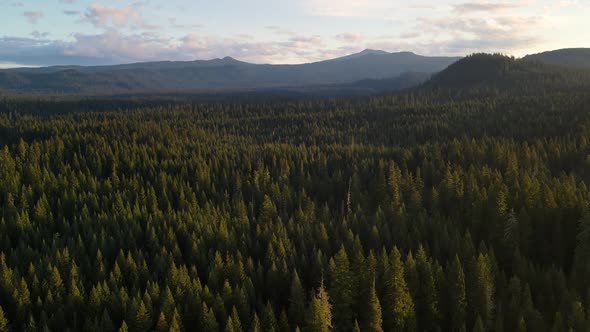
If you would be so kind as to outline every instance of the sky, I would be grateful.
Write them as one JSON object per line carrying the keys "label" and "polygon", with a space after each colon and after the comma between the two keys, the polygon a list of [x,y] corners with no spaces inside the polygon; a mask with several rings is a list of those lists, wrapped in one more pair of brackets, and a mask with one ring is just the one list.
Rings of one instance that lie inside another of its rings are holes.
{"label": "sky", "polygon": [[166,60],[191,60],[221,58],[227,56],[254,63],[306,63],[350,54],[369,48],[392,52],[409,51],[424,55],[465,55],[478,52],[497,52],[517,56],[568,47],[590,47],[590,0],[458,0],[237,0],[147,0],[143,1],[113,0],[104,1],[82,0],[0,0],[0,67],[64,65],[99,65]]}

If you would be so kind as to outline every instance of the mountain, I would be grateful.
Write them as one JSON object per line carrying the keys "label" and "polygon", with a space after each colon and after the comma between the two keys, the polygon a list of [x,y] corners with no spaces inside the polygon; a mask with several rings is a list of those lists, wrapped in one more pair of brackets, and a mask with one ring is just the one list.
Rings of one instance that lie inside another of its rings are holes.
{"label": "mountain", "polygon": [[[359,53],[335,59],[311,63],[292,65],[251,64],[228,57],[219,59],[182,62],[168,61],[105,66],[62,66],[39,68],[20,68],[0,71],[0,88],[9,91],[23,93],[56,94],[109,94],[160,92],[181,92],[230,91],[278,88],[294,88],[315,86],[344,85],[365,80],[397,80],[407,73],[423,73],[429,75],[443,69],[461,58],[449,57],[427,57],[408,52],[392,53],[374,50],[366,50]],[[407,83],[394,85],[407,87]]]}
{"label": "mountain", "polygon": [[498,54],[474,54],[454,63],[444,70],[436,74],[428,81],[416,89],[416,91],[431,93],[437,91],[453,95],[496,94],[512,95],[537,94],[560,92],[587,91],[590,87],[590,70],[568,68],[526,59],[517,59]]}
{"label": "mountain", "polygon": [[590,48],[571,48],[569,49],[563,49],[535,54],[525,56],[524,60],[535,60],[550,64],[564,66],[566,67],[590,69]]}

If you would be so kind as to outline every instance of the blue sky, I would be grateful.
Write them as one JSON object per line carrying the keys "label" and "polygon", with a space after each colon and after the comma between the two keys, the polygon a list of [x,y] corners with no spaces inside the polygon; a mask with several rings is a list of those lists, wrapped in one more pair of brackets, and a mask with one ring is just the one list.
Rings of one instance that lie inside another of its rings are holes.
{"label": "blue sky", "polygon": [[464,55],[476,52],[500,52],[518,56],[541,51],[569,47],[590,47],[590,0],[462,0],[412,1],[386,0],[192,0],[141,1],[42,0],[0,0],[0,67],[59,65],[70,64],[95,65],[161,60],[183,60],[206,59],[228,56],[255,63],[301,63],[331,58],[352,53],[368,48],[390,51],[410,51],[425,55]]}

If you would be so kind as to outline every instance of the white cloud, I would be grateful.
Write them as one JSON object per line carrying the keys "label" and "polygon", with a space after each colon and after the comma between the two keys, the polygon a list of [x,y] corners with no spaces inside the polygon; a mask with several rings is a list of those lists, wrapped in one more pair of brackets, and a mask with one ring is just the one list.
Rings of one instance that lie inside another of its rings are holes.
{"label": "white cloud", "polygon": [[335,36],[335,38],[339,41],[345,43],[353,43],[357,44],[363,41],[364,41],[364,37],[362,34],[358,33],[342,33]]}
{"label": "white cloud", "polygon": [[509,3],[473,2],[469,2],[465,3],[459,4],[453,6],[454,10],[460,13],[470,13],[485,12],[490,13],[499,12],[503,12],[521,7],[525,4],[522,3],[514,2]]}
{"label": "white cloud", "polygon": [[134,8],[130,6],[126,7],[108,7],[98,3],[92,3],[87,9],[84,15],[89,22],[98,27],[104,27],[113,25],[117,27],[122,27],[134,22],[140,21],[141,17],[140,13]]}
{"label": "white cloud", "polygon": [[40,19],[44,17],[44,13],[41,11],[25,11],[23,14],[28,21],[32,24],[36,24],[38,21]]}
{"label": "white cloud", "polygon": [[307,12],[313,15],[340,17],[374,17],[384,18],[390,16],[394,13],[394,9],[402,6],[406,6],[404,3],[398,0],[301,0],[300,4],[305,8]]}

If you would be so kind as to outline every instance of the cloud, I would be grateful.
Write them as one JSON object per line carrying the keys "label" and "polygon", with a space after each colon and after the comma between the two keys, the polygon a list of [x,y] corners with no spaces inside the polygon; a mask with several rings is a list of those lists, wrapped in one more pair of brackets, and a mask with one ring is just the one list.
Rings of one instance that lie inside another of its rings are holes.
{"label": "cloud", "polygon": [[520,7],[524,4],[514,3],[490,3],[471,2],[467,3],[464,3],[453,6],[455,11],[461,13],[486,12],[500,12],[515,9]]}
{"label": "cloud", "polygon": [[60,0],[60,2],[68,4],[72,4],[76,3],[76,0]]}
{"label": "cloud", "polygon": [[4,1],[0,1],[0,6],[20,7],[24,7],[24,3],[22,2]]}
{"label": "cloud", "polygon": [[545,23],[542,17],[499,16],[485,17],[455,17],[423,18],[418,19],[418,23],[409,31],[402,34],[402,41],[397,42],[385,41],[376,41],[377,45],[389,45],[389,49],[394,48],[401,49],[405,48],[430,55],[436,54],[463,55],[475,52],[490,52],[519,53],[523,50],[537,45],[545,41],[537,33]]}
{"label": "cloud", "polygon": [[30,33],[30,35],[37,39],[44,39],[48,37],[49,35],[49,33],[48,32],[44,32],[34,31]]}
{"label": "cloud", "polygon": [[362,35],[358,33],[342,33],[335,36],[336,40],[346,43],[358,43],[363,41],[364,39],[363,35]]}
{"label": "cloud", "polygon": [[117,27],[122,27],[127,25],[132,22],[137,22],[141,20],[140,13],[134,8],[130,6],[126,7],[109,7],[96,3],[92,3],[87,9],[84,15],[87,21],[97,27],[107,27],[113,25]]}
{"label": "cloud", "polygon": [[272,26],[266,26],[265,29],[269,30],[278,35],[287,35],[292,36],[296,35],[296,33],[287,29],[283,28],[279,26],[274,26],[274,25]]}
{"label": "cloud", "polygon": [[63,13],[64,15],[73,16],[80,14],[80,11],[70,10],[64,10]]}
{"label": "cloud", "polygon": [[299,3],[309,14],[321,16],[342,17],[354,17],[381,18],[390,17],[394,12],[394,8],[402,7],[394,1],[388,0],[300,0]]}
{"label": "cloud", "polygon": [[72,41],[49,40],[44,33],[35,33],[32,38],[0,37],[0,62],[17,63],[24,65],[37,66],[75,64],[82,65],[97,65],[164,60],[186,60],[219,58],[229,56],[245,61],[259,63],[295,63],[304,59],[308,61],[323,60],[327,54],[340,52],[330,49],[318,35],[297,35],[270,41],[260,41],[251,36],[242,34],[230,37],[223,37],[191,33],[179,38],[167,38],[155,32],[145,32],[134,34],[124,34],[114,28],[109,28],[105,32],[97,34],[74,34]]}
{"label": "cloud", "polygon": [[44,13],[41,11],[25,11],[23,14],[26,19],[27,19],[29,23],[34,24],[35,24],[39,21],[38,20],[44,17]]}
{"label": "cloud", "polygon": [[202,25],[193,23],[191,24],[183,24],[179,23],[175,17],[171,17],[167,19],[171,27],[176,29],[185,30],[189,30],[202,28]]}

